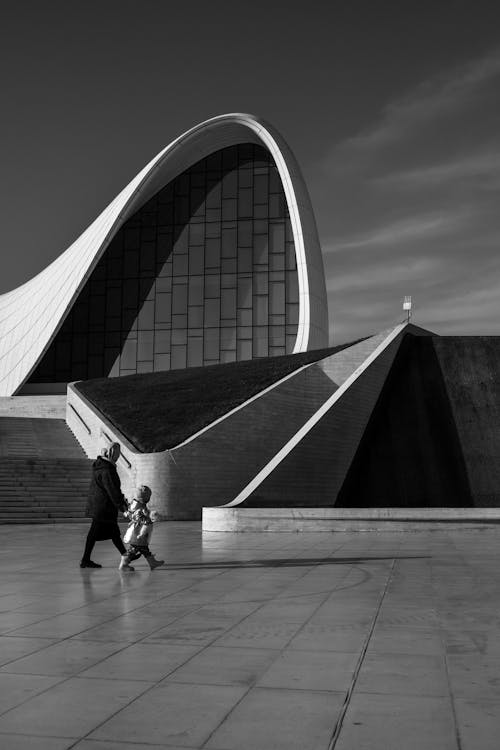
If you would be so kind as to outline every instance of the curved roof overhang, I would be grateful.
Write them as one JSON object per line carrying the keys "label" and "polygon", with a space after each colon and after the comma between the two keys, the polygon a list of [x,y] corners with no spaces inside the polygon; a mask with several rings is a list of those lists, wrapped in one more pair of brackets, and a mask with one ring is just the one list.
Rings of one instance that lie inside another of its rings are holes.
{"label": "curved roof overhang", "polygon": [[323,347],[328,344],[328,318],[323,264],[316,226],[308,192],[294,156],[281,136],[268,124],[249,114],[227,114],[210,119],[196,126],[175,140],[150,161],[70,247],[37,276],[16,289],[0,296],[0,396],[9,396],[15,393],[30,376],[49,346],[111,240],[123,224],[161,188],[195,163],[220,149],[243,142],[263,145],[271,154],[279,171],[288,206],[296,251],[299,291],[299,324],[294,352]]}

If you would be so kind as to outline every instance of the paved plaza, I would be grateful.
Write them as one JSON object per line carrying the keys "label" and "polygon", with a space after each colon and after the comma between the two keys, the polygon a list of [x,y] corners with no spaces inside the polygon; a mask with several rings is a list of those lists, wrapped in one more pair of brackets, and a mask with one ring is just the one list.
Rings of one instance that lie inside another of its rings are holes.
{"label": "paved plaza", "polygon": [[245,534],[202,533],[200,523],[158,523],[151,548],[168,562],[168,567],[151,572],[142,559],[136,563],[136,573],[118,573],[119,556],[109,542],[97,543],[93,558],[103,564],[102,570],[81,570],[78,565],[87,524],[48,526],[3,526],[0,569],[0,747],[6,750],[129,750],[199,748],[222,750],[498,750],[500,732],[500,527],[416,532]]}

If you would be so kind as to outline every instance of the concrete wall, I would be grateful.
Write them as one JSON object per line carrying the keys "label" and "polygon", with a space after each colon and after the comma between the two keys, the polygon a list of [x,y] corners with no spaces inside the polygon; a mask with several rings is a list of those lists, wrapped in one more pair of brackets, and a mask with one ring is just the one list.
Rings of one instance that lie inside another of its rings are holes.
{"label": "concrete wall", "polygon": [[434,347],[441,371],[464,460],[473,504],[477,507],[500,507],[500,337],[453,337],[433,338]]}

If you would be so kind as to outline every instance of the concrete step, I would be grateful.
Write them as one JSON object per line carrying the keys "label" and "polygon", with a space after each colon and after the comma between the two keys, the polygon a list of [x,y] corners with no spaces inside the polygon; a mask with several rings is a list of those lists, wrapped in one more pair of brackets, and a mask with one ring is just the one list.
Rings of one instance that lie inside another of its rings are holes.
{"label": "concrete step", "polygon": [[8,399],[0,400],[0,523],[55,523],[59,521],[85,520],[85,505],[91,474],[91,462],[85,454],[64,421],[65,409],[65,399],[58,398],[58,417],[47,416],[47,409],[55,409],[56,403],[54,397],[45,397],[36,400],[30,395],[14,404]]}

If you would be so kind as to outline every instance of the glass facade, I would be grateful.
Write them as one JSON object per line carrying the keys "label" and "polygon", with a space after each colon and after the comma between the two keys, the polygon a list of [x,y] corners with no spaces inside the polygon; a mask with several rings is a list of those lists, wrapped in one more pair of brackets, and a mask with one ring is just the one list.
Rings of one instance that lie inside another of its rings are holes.
{"label": "glass facade", "polygon": [[29,382],[57,382],[158,371],[291,353],[297,335],[299,303],[295,250],[288,211],[279,173],[268,151],[254,144],[242,144],[217,151],[188,169],[160,191],[121,227],[98,263],[61,328]]}

